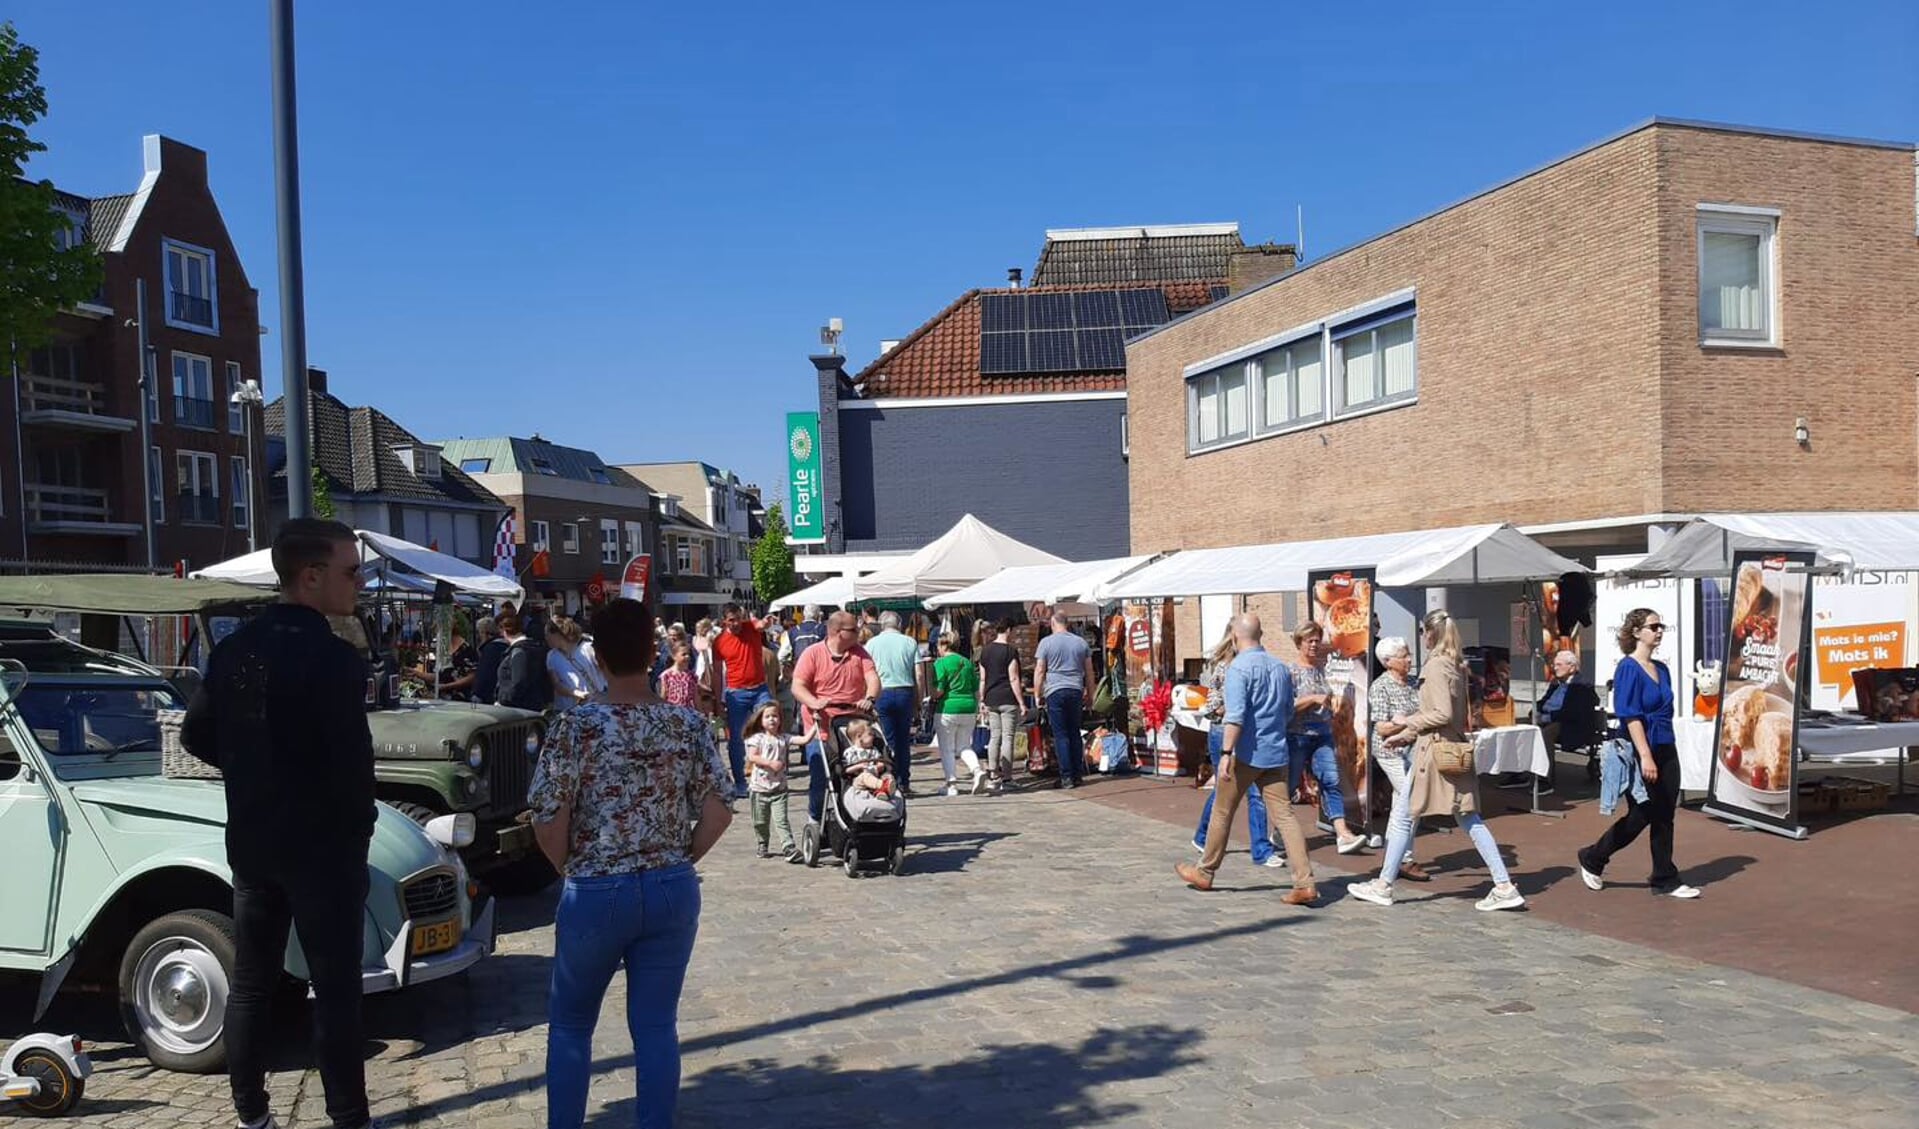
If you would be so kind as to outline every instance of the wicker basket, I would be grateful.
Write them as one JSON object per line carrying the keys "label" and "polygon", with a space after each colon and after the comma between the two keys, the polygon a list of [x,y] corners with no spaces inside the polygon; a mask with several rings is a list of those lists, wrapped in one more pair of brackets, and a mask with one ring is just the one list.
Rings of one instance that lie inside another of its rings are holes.
{"label": "wicker basket", "polygon": [[162,710],[157,712],[161,736],[163,777],[174,779],[199,779],[216,780],[223,778],[219,769],[200,760],[186,751],[180,736],[186,712],[178,710]]}

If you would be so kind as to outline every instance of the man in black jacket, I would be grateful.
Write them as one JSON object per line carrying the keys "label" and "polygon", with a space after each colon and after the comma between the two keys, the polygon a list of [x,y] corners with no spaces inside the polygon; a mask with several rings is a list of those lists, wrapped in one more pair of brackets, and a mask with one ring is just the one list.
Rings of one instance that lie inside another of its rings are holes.
{"label": "man in black jacket", "polygon": [[271,549],[282,598],[214,649],[204,683],[190,705],[182,734],[188,751],[223,771],[227,802],[227,850],[234,881],[236,960],[225,1031],[232,1091],[241,1126],[256,1129],[275,1126],[265,1088],[267,1054],[272,1038],[270,1003],[282,976],[289,926],[297,933],[315,995],[314,1024],[327,1111],[336,1129],[360,1129],[370,1124],[363,1066],[361,935],[368,884],[368,848],[375,820],[373,748],[365,713],[369,666],[351,645],[333,634],[325,617],[354,615],[361,580],[359,546],[353,531],[339,522],[298,519],[285,523]]}
{"label": "man in black jacket", "polygon": [[499,617],[498,625],[507,647],[498,665],[496,704],[535,711],[543,711],[552,703],[552,681],[546,668],[544,646],[523,634],[519,617],[509,613]]}
{"label": "man in black jacket", "polygon": [[507,647],[506,641],[499,637],[497,623],[493,617],[482,617],[476,623],[476,631],[479,637],[475,678],[471,693],[471,701],[492,704],[496,701],[499,669]]}

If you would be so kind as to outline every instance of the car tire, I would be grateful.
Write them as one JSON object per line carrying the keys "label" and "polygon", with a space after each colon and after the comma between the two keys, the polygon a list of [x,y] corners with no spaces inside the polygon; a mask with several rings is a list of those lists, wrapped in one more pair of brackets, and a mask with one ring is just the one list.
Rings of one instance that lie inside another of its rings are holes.
{"label": "car tire", "polygon": [[511,897],[530,896],[544,891],[560,876],[542,853],[534,853],[500,864],[484,872],[483,881],[497,895]]}
{"label": "car tire", "polygon": [[381,801],[423,826],[431,820],[445,813],[436,810],[426,805],[408,801]]}
{"label": "car tire", "polygon": [[43,1117],[62,1116],[73,1109],[84,1096],[85,1080],[76,1076],[59,1056],[49,1051],[36,1049],[22,1053],[15,1062],[14,1069],[19,1076],[36,1080],[40,1085],[40,1093],[30,1098],[17,1099],[12,1107],[32,1116]]}
{"label": "car tire", "polygon": [[175,1072],[203,1074],[220,1072],[226,1065],[224,1029],[236,958],[235,928],[231,917],[211,910],[185,910],[160,917],[139,930],[126,947],[119,971],[119,999],[123,1022],[130,1037],[154,1065]]}

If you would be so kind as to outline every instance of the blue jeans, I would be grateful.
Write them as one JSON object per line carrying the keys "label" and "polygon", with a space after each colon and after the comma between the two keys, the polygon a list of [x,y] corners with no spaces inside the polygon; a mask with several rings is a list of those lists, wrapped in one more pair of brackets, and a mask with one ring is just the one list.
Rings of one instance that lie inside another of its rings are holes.
{"label": "blue jeans", "polygon": [[[1248,827],[1253,863],[1262,865],[1273,855],[1274,849],[1271,840],[1266,806],[1258,787],[1251,787],[1248,793]],[[1216,775],[1222,756],[1224,725],[1216,722],[1208,732],[1208,748],[1213,769]],[[1208,827],[1214,808],[1217,791],[1208,793],[1194,838],[1195,843],[1202,848],[1206,845]]]}
{"label": "blue jeans", "polygon": [[890,687],[882,689],[875,706],[881,731],[894,757],[894,775],[902,790],[910,785],[910,770],[911,742],[916,710],[916,693],[913,687]]}
{"label": "blue jeans", "polygon": [[1081,729],[1084,701],[1083,691],[1068,688],[1051,691],[1046,697],[1046,707],[1061,780],[1079,783],[1084,767],[1084,743]]}
{"label": "blue jeans", "polygon": [[607,986],[622,963],[626,967],[626,1020],[633,1045],[636,1085],[636,1124],[643,1129],[666,1129],[673,1123],[680,1078],[677,1009],[702,910],[700,884],[691,863],[662,869],[609,876],[566,879],[556,912],[553,969],[550,992],[547,1085],[549,1129],[573,1129],[583,1124],[592,1064],[592,1039]]}
{"label": "blue jeans", "polygon": [[1307,732],[1289,734],[1290,753],[1289,768],[1290,787],[1297,791],[1308,762],[1320,788],[1322,816],[1329,822],[1340,821],[1345,815],[1338,765],[1331,733]]}
{"label": "blue jeans", "polygon": [[726,690],[723,697],[728,725],[727,746],[733,780],[732,791],[735,796],[744,796],[747,790],[747,780],[744,741],[746,730],[761,706],[772,701],[763,688],[743,690]]}
{"label": "blue jeans", "polygon": [[[1488,868],[1495,884],[1505,886],[1511,879],[1501,857],[1498,846],[1482,817],[1476,811],[1457,815],[1458,826],[1467,832],[1473,844]],[[1403,824],[1393,824],[1389,830],[1379,879],[1389,885],[1397,878],[1403,862],[1411,855],[1412,834],[1410,828],[1414,821],[1409,819]]]}

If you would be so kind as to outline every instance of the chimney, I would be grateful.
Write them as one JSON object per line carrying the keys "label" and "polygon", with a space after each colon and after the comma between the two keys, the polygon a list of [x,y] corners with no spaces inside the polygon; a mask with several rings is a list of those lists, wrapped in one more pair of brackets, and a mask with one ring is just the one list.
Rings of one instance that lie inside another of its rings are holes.
{"label": "chimney", "polygon": [[1291,272],[1296,267],[1297,255],[1295,246],[1270,242],[1237,250],[1231,253],[1228,265],[1228,289],[1230,294],[1236,294]]}
{"label": "chimney", "polygon": [[1010,287],[1016,289],[1020,288],[1022,284],[1023,271],[1020,267],[1008,268],[1007,276]]}
{"label": "chimney", "polygon": [[329,395],[326,371],[318,368],[308,367],[308,387],[311,394]]}
{"label": "chimney", "polygon": [[880,355],[884,355],[890,352],[899,345],[899,339],[885,339],[880,342],[879,347]]}

